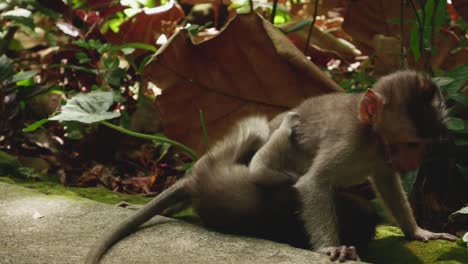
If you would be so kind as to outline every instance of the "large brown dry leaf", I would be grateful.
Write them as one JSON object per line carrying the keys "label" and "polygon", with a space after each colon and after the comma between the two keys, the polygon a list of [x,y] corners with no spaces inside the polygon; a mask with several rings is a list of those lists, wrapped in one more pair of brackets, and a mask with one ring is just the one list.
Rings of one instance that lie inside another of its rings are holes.
{"label": "large brown dry leaf", "polygon": [[[400,26],[398,22],[400,17],[400,1],[370,0],[357,0],[355,1],[348,1],[346,8],[344,19],[343,28],[346,32],[353,37],[354,43],[369,54],[371,54],[373,50],[373,42],[374,36],[380,34],[388,36],[400,37]],[[404,10],[404,16],[406,20],[410,19],[414,20],[414,14],[410,7],[406,7]],[[408,22],[405,26],[405,39],[408,43],[408,38],[412,25]]]}
{"label": "large brown dry leaf", "polygon": [[181,7],[175,2],[171,7],[169,4],[167,9],[153,8],[146,9],[137,14],[126,21],[120,26],[120,31],[116,33],[109,31],[106,35],[107,40],[114,44],[122,44],[132,42],[139,42],[153,45],[162,33],[167,36],[171,36],[176,27],[176,24],[185,16]]}
{"label": "large brown dry leaf", "polygon": [[197,150],[200,154],[204,148],[199,118],[199,110],[204,113],[211,143],[219,138],[234,121],[249,114],[262,113],[271,117],[282,111],[295,106],[307,97],[340,90],[339,86],[330,79],[316,66],[305,58],[301,52],[278,30],[265,20],[255,14],[236,16],[219,35],[208,41],[198,44],[193,44],[187,32],[183,30],[177,33],[170,40],[158,53],[154,61],[146,67],[146,75],[164,91],[158,99],[158,103],[165,132],[169,137],[182,142]]}

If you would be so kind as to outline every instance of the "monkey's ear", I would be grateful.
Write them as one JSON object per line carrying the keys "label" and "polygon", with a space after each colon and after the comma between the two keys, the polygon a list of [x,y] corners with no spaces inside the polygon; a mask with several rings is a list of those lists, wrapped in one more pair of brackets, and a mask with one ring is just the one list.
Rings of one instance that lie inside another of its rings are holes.
{"label": "monkey's ear", "polygon": [[372,125],[378,124],[380,122],[384,101],[383,97],[378,93],[370,89],[368,89],[365,93],[363,97],[360,102],[359,109],[359,118],[361,122]]}

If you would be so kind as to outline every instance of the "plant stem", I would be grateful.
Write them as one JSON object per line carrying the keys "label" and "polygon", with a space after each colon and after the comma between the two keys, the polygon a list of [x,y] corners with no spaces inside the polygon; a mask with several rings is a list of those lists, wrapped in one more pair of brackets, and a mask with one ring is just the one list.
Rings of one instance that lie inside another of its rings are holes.
{"label": "plant stem", "polygon": [[277,10],[278,0],[274,0],[272,9],[271,14],[270,21],[273,25],[274,23],[274,19],[276,15]]}
{"label": "plant stem", "polygon": [[206,124],[203,111],[201,110],[199,110],[199,117],[201,125],[202,131],[204,138],[206,150],[207,149],[209,148],[209,139]]}
{"label": "plant stem", "polygon": [[405,42],[404,33],[405,35],[404,28],[404,12],[405,8],[406,0],[400,0],[400,32],[401,36],[400,51],[400,69],[406,68],[405,67],[406,54],[405,51]]}
{"label": "plant stem", "polygon": [[124,128],[113,124],[106,121],[100,121],[99,123],[103,125],[118,131],[127,135],[139,138],[155,141],[161,143],[167,143],[179,148],[185,152],[195,161],[198,159],[198,156],[193,150],[179,142],[171,140],[167,138],[159,136],[145,134],[132,131],[128,130]]}
{"label": "plant stem", "polygon": [[314,12],[312,21],[308,32],[306,41],[304,49],[304,54],[307,54],[308,49],[310,42],[313,29],[315,24],[318,11],[318,0],[315,0],[314,7]]}
{"label": "plant stem", "polygon": [[254,12],[253,0],[249,0],[250,10],[251,13]]}

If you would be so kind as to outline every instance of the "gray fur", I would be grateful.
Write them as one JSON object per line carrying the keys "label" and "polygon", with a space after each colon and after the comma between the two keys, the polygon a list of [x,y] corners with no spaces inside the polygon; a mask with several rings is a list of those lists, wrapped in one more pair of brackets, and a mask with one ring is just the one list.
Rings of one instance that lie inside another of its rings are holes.
{"label": "gray fur", "polygon": [[93,245],[85,260],[85,264],[96,264],[107,249],[119,240],[133,232],[141,225],[157,214],[172,214],[191,204],[204,222],[208,226],[236,233],[253,233],[258,232],[258,227],[264,227],[264,233],[271,232],[268,228],[272,219],[281,218],[285,211],[289,211],[289,215],[293,215],[292,208],[296,199],[295,192],[292,186],[296,180],[293,175],[282,172],[281,167],[290,148],[290,137],[299,120],[298,114],[293,113],[287,113],[278,129],[271,133],[267,118],[261,117],[251,117],[239,122],[236,128],[197,161],[189,174],[117,226],[109,231]]}

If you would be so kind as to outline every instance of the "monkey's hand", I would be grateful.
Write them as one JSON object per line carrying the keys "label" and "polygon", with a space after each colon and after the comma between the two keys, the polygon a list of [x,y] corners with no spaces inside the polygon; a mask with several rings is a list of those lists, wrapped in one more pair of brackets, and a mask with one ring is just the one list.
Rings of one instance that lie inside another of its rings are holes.
{"label": "monkey's hand", "polygon": [[341,262],[343,262],[347,260],[353,260],[360,261],[360,259],[354,246],[346,247],[348,246],[339,246],[337,247],[325,247],[318,249],[318,253],[323,253],[328,255],[332,261],[338,260]]}
{"label": "monkey's hand", "polygon": [[427,242],[430,240],[442,239],[450,241],[454,241],[457,240],[457,237],[447,233],[434,233],[430,231],[417,227],[413,234],[409,237],[411,238],[418,241]]}

